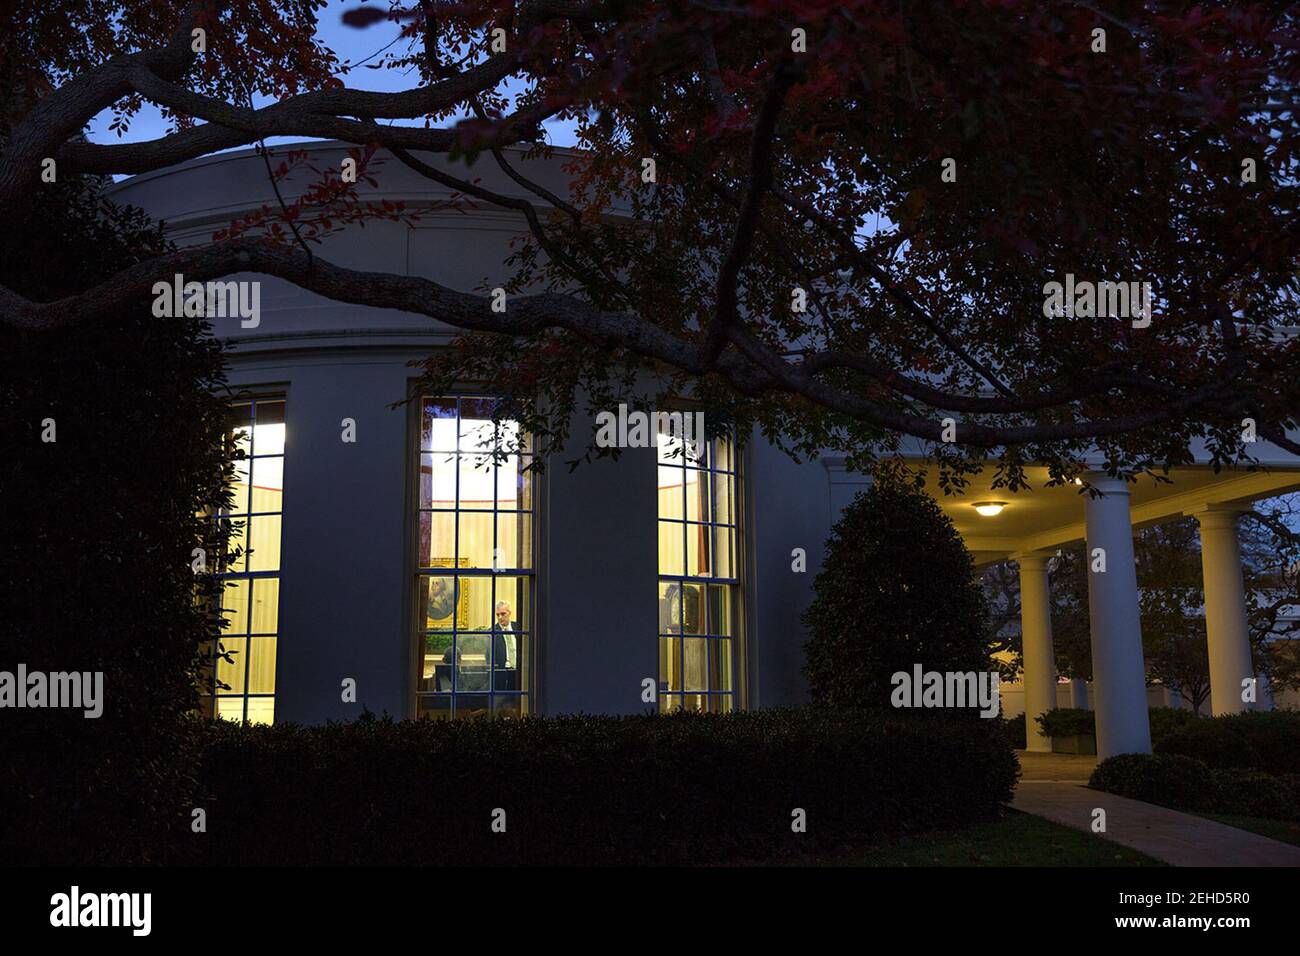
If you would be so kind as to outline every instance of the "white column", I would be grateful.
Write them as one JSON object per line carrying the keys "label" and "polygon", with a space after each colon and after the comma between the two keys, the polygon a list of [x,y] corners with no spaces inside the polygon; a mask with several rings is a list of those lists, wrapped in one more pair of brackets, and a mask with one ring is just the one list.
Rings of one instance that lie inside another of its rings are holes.
{"label": "white column", "polygon": [[1070,707],[1078,709],[1089,709],[1087,681],[1081,678],[1072,678],[1069,685],[1070,699]]}
{"label": "white column", "polygon": [[1051,739],[1040,734],[1035,718],[1056,706],[1056,673],[1050,610],[1050,597],[1047,562],[1050,555],[1044,553],[1023,553],[1015,556],[1019,563],[1024,699],[1027,747],[1029,751],[1051,752]]}
{"label": "white column", "polygon": [[1200,524],[1204,596],[1211,690],[1211,711],[1214,716],[1249,710],[1251,706],[1242,700],[1243,680],[1254,676],[1237,528],[1237,510],[1204,510],[1194,513]]}
{"label": "white column", "polygon": [[1092,474],[1089,481],[1102,493],[1102,497],[1085,496],[1090,626],[1098,758],[1103,759],[1121,753],[1151,753],[1145,673],[1141,639],[1140,617],[1127,482],[1102,474]]}

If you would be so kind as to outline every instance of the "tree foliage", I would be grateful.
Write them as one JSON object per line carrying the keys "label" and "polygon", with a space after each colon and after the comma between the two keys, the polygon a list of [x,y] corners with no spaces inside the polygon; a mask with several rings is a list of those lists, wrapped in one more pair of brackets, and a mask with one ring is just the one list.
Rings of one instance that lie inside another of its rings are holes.
{"label": "tree foliage", "polygon": [[[1300,25],[1294,5],[1278,0],[1217,8],[1126,0],[1103,10],[1086,3],[765,0],[745,5],[539,0],[356,6],[348,22],[401,37],[383,63],[409,73],[410,88],[386,94],[348,87],[351,70],[316,35],[323,0],[264,0],[251,6],[201,0],[183,8],[154,0],[19,3],[0,42],[0,67],[21,90],[0,168],[0,207],[11,222],[25,221],[49,156],[66,172],[138,173],[276,135],[335,138],[362,149],[380,147],[420,174],[478,204],[513,210],[523,218],[506,313],[493,313],[489,299],[424,280],[337,268],[276,223],[157,258],[59,303],[0,288],[0,321],[30,330],[97,321],[172,271],[200,281],[244,269],[279,276],[330,297],[421,313],[463,332],[460,346],[430,360],[431,380],[490,380],[502,394],[545,398],[530,429],[558,439],[579,394],[606,395],[636,369],[662,372],[665,390],[698,398],[740,424],[754,423],[796,454],[839,448],[856,464],[917,438],[942,462],[950,486],[990,455],[1000,460],[999,483],[1021,487],[1027,461],[1048,462],[1052,481],[1070,480],[1097,449],[1112,472],[1133,473],[1188,461],[1194,440],[1204,439],[1216,463],[1249,461],[1243,421],[1253,420],[1258,435],[1293,451],[1300,341],[1278,333],[1297,322],[1297,81],[1300,77]],[[1086,282],[1151,282],[1155,303],[1150,324],[1044,315],[1045,285],[1072,275]],[[575,189],[562,197],[527,179],[499,149],[508,143],[547,153],[541,123],[554,118],[575,125],[580,152],[569,160]],[[146,98],[175,118],[175,130],[151,142],[95,144],[74,138],[90,117],[111,108],[126,122]],[[494,162],[505,169],[529,201],[483,189],[472,168],[428,162],[430,154]],[[206,51],[193,51],[194,28],[206,30]]]}
{"label": "tree foliage", "polygon": [[963,672],[991,670],[987,603],[974,574],[972,559],[950,521],[931,497],[897,482],[879,481],[853,499],[831,531],[823,566],[814,583],[815,598],[802,619],[809,633],[805,673],[813,701],[831,706],[885,708],[889,700],[893,673],[911,673],[918,663],[924,671]]}
{"label": "tree foliage", "polygon": [[[148,862],[159,829],[186,828],[182,799],[192,799],[193,756],[182,724],[206,670],[200,651],[218,630],[218,583],[211,573],[195,573],[195,548],[205,549],[208,571],[216,567],[226,542],[199,510],[221,500],[232,474],[222,440],[230,425],[224,397],[221,350],[203,323],[178,323],[153,317],[146,303],[100,322],[41,333],[0,328],[0,442],[8,451],[0,465],[5,532],[0,541],[0,583],[5,610],[0,623],[0,671],[102,673],[102,716],[88,719],[77,709],[6,709],[0,749],[0,847],[23,862]],[[158,230],[141,213],[104,202],[95,181],[70,180],[36,198],[38,231],[0,234],[0,282],[29,294],[56,294],[82,282],[99,280],[164,248]]]}

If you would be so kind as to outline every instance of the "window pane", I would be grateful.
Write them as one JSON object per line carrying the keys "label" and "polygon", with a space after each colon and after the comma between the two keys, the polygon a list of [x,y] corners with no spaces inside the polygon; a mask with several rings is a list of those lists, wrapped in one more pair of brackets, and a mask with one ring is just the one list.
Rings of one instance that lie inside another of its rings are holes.
{"label": "window pane", "polygon": [[714,544],[713,558],[715,563],[714,570],[714,576],[725,578],[733,578],[737,576],[733,558],[734,552],[735,532],[727,528],[717,527],[711,527]]}
{"label": "window pane", "polygon": [[671,522],[660,522],[658,528],[659,550],[659,574],[667,576],[681,576],[685,571],[685,561],[683,536],[684,528],[682,524]]}
{"label": "window pane", "polygon": [[716,439],[709,443],[713,453],[712,468],[722,471],[735,472],[734,450],[730,441],[725,439]]}
{"label": "window pane", "polygon": [[489,569],[493,568],[494,529],[493,513],[489,512],[476,513],[463,511],[458,514],[459,532],[458,551],[458,566],[482,569]]}
{"label": "window pane", "polygon": [[420,578],[419,593],[419,605],[423,613],[422,630],[450,630],[455,627],[458,611],[463,623],[468,626],[467,609],[462,606],[459,600],[460,593],[456,578],[452,576],[428,576]]}
{"label": "window pane", "polygon": [[283,455],[285,451],[285,423],[284,402],[258,401],[256,405],[256,420],[253,436],[253,454],[258,456],[265,455]]}
{"label": "window pane", "polygon": [[462,398],[460,401],[459,450],[463,452],[474,452],[489,451],[494,447],[496,432],[492,420],[492,415],[496,405],[495,400],[487,398]]}
{"label": "window pane", "polygon": [[682,586],[683,606],[683,634],[700,634],[705,633],[704,601],[703,599],[704,585],[687,583]]}
{"label": "window pane", "polygon": [[498,560],[495,570],[508,570],[529,568],[532,551],[531,538],[532,516],[527,513],[500,513],[496,516]]}
{"label": "window pane", "polygon": [[482,718],[490,715],[490,697],[486,694],[457,694],[454,706],[454,713],[457,718]]}
{"label": "window pane", "polygon": [[253,461],[252,482],[252,512],[278,512],[282,510],[283,474],[283,457],[258,458]]}
{"label": "window pane", "polygon": [[248,605],[249,583],[248,579],[234,579],[226,582],[222,600],[224,615],[228,625],[224,632],[228,635],[241,635],[247,633],[248,623]]}
{"label": "window pane", "polygon": [[243,721],[245,698],[241,697],[232,697],[222,698],[218,697],[215,704],[215,713],[218,718],[231,720],[239,722]]}
{"label": "window pane", "polygon": [[462,614],[457,618],[457,627],[461,630],[488,631],[492,628],[494,619],[493,602],[493,579],[489,576],[475,576],[466,575],[458,577],[458,586],[460,590]]}
{"label": "window pane", "polygon": [[689,691],[708,690],[707,639],[701,638],[684,638],[682,642],[683,646],[683,674],[684,690]]}
{"label": "window pane", "polygon": [[[532,579],[526,576],[512,577],[499,576],[494,578],[494,605],[492,626],[497,626],[500,620],[499,615],[502,610],[509,610],[509,621],[515,625],[515,629],[521,631],[532,631],[532,627],[530,594]],[[503,601],[509,608],[500,608]]]}
{"label": "window pane", "polygon": [[217,679],[221,684],[230,685],[226,687],[217,686],[217,695],[232,695],[244,693],[245,686],[246,654],[247,639],[240,637],[234,638],[226,637],[221,639],[221,645],[226,654],[217,660]]}
{"label": "window pane", "polygon": [[456,456],[445,453],[435,453],[421,455],[419,487],[419,500],[421,508],[431,508],[448,509],[455,507],[456,491]]}
{"label": "window pane", "polygon": [[495,696],[493,706],[495,715],[499,717],[512,718],[526,715],[529,711],[527,695]]}
{"label": "window pane", "polygon": [[522,495],[523,475],[520,471],[521,464],[518,456],[510,456],[496,468],[496,491],[497,507],[502,510],[514,510],[519,509]]}
{"label": "window pane", "polygon": [[674,692],[681,690],[681,648],[682,638],[660,638],[660,675],[661,691]]}
{"label": "window pane", "polygon": [[251,462],[248,458],[234,461],[234,477],[231,487],[231,501],[227,513],[234,514],[247,513],[249,506],[249,494]]}
{"label": "window pane", "polygon": [[277,515],[250,518],[249,564],[248,568],[250,572],[278,570],[280,565],[280,545],[281,517]]}
{"label": "window pane", "polygon": [[443,720],[450,719],[451,713],[451,700],[449,696],[422,695],[417,698],[417,718],[426,718]]}
{"label": "window pane", "polygon": [[273,724],[274,712],[274,697],[267,697],[253,697],[247,699],[247,719],[250,724]]}
{"label": "window pane", "polygon": [[227,547],[230,554],[235,555],[222,569],[223,573],[239,573],[245,571],[247,567],[247,534],[248,518],[238,518],[233,520],[223,520],[222,523],[230,533]]}
{"label": "window pane", "polygon": [[666,634],[676,634],[681,633],[682,615],[681,586],[680,582],[660,581],[659,586],[659,624],[660,632]]}
{"label": "window pane", "polygon": [[491,510],[494,505],[494,496],[495,470],[490,459],[474,454],[460,454],[458,458],[459,484],[458,495],[459,506],[463,509]]}
{"label": "window pane", "polygon": [[454,452],[456,448],[456,403],[454,399],[425,399],[423,407],[421,437],[421,451],[443,451]]}
{"label": "window pane", "polygon": [[686,498],[686,518],[691,521],[706,521],[710,519],[710,512],[708,501],[710,493],[709,474],[693,469],[686,469],[685,474]]}
{"label": "window pane", "polygon": [[658,470],[658,514],[661,519],[671,519],[682,520],[685,515],[685,505],[683,496],[684,472],[681,468],[675,468],[661,465]]}
{"label": "window pane", "polygon": [[279,578],[257,578],[252,581],[253,602],[250,632],[254,634],[274,634],[278,629]]}
{"label": "window pane", "polygon": [[733,507],[734,495],[734,480],[732,476],[715,473],[713,477],[714,483],[714,489],[715,521],[724,524],[735,524],[735,519]]}
{"label": "window pane", "polygon": [[277,638],[273,637],[258,637],[249,639],[248,653],[249,657],[248,678],[248,694],[269,694],[274,692],[275,686],[276,651]]}
{"label": "window pane", "polygon": [[731,590],[729,586],[710,585],[708,589],[708,630],[709,634],[728,636],[732,635],[731,600]]}
{"label": "window pane", "polygon": [[712,543],[709,525],[689,524],[686,527],[686,575],[691,576],[711,576],[714,572],[712,560]]}
{"label": "window pane", "polygon": [[455,512],[422,512],[419,521],[419,531],[420,541],[417,553],[417,559],[422,567],[449,567],[454,564],[455,546]]}
{"label": "window pane", "polygon": [[709,640],[710,672],[710,686],[713,691],[732,691],[731,652],[731,640]]}

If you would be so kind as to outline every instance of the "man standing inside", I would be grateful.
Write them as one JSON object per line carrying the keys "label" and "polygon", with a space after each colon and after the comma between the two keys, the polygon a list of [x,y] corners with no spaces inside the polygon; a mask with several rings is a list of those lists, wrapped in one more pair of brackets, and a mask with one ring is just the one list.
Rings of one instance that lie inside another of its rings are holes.
{"label": "man standing inside", "polygon": [[515,691],[519,689],[518,668],[518,638],[516,625],[512,620],[512,607],[507,601],[498,601],[495,607],[495,623],[493,629],[493,689],[497,691]]}

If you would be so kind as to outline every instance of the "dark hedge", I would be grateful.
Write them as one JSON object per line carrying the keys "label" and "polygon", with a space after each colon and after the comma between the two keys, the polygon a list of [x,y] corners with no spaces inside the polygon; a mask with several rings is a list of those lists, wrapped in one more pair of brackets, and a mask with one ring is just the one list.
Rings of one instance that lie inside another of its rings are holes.
{"label": "dark hedge", "polygon": [[1252,816],[1300,822],[1300,775],[1274,775],[1248,769],[1218,769],[1192,757],[1176,754],[1123,754],[1101,761],[1089,780],[1089,787],[1118,795],[1184,811]]}
{"label": "dark hedge", "polygon": [[1193,720],[1154,743],[1157,753],[1184,755],[1201,760],[1210,766],[1222,769],[1235,768],[1251,768],[1275,775],[1300,774],[1300,713],[1294,711],[1252,712]]}
{"label": "dark hedge", "polygon": [[[207,812],[207,834],[175,833],[183,859],[224,864],[678,864],[756,861],[869,844],[882,838],[995,819],[1009,799],[1019,769],[999,722],[930,715],[889,716],[809,708],[713,715],[529,718],[518,720],[442,722],[366,719],[317,727],[209,725],[205,730],[205,795],[195,802]],[[791,833],[793,808],[807,811],[807,833]],[[506,833],[491,831],[493,809],[506,810]]]}

